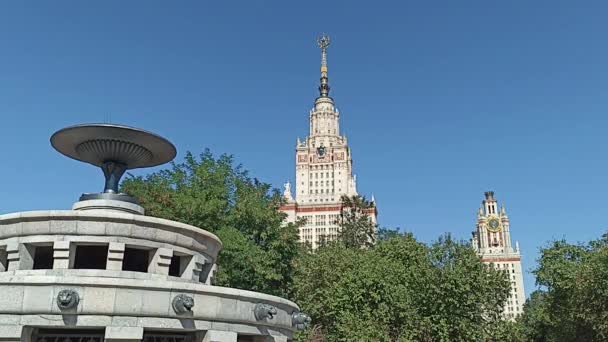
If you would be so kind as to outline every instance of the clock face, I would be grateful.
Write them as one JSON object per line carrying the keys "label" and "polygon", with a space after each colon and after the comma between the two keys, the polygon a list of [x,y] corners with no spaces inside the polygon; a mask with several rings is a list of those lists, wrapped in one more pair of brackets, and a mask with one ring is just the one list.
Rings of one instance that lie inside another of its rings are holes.
{"label": "clock face", "polygon": [[488,220],[488,230],[492,232],[496,232],[500,230],[501,229],[501,225],[499,220],[497,217],[493,217]]}
{"label": "clock face", "polygon": [[325,156],[326,150],[324,146],[321,146],[317,148],[317,155],[321,158],[323,158]]}

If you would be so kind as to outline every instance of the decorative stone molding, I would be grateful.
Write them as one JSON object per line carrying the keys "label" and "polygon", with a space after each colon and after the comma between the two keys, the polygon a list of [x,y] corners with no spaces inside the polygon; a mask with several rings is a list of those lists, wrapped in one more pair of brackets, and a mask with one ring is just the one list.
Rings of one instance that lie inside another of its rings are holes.
{"label": "decorative stone molding", "polygon": [[154,253],[151,263],[148,270],[151,273],[159,274],[164,275],[169,275],[169,269],[173,255],[173,250],[166,248],[158,248]]}
{"label": "decorative stone molding", "polygon": [[172,302],[172,306],[174,310],[177,314],[183,314],[189,312],[191,312],[193,307],[194,307],[194,298],[190,296],[183,294],[177,294],[179,295],[175,296]]}
{"label": "decorative stone molding", "polygon": [[292,325],[298,330],[304,330],[308,327],[311,322],[311,320],[310,316],[300,312],[294,312],[292,315]]}
{"label": "decorative stone molding", "polygon": [[53,269],[69,269],[70,265],[70,247],[71,249],[70,241],[54,241],[53,246],[53,256],[54,258]]}
{"label": "decorative stone molding", "polygon": [[20,259],[21,257],[20,252],[19,243],[15,241],[9,241],[6,246],[7,257],[8,271],[12,271],[20,269]]}
{"label": "decorative stone molding", "polygon": [[70,289],[64,289],[59,292],[57,296],[57,306],[62,310],[66,310],[71,309],[77,307],[80,301],[80,297],[78,293],[74,290]]}
{"label": "decorative stone molding", "polygon": [[260,321],[262,320],[269,319],[273,319],[276,314],[277,316],[277,309],[273,306],[269,304],[261,303],[259,303],[255,305],[254,309],[254,313],[256,320]]}
{"label": "decorative stone molding", "polygon": [[[200,228],[182,223],[154,217],[108,211],[71,211],[58,210],[54,211],[36,211],[15,213],[0,215],[0,240],[15,237],[37,236],[44,235],[60,236],[71,235],[106,236],[113,238],[120,237],[132,239],[143,239],[185,248],[208,256],[214,264],[222,245],[218,237],[211,233]],[[63,221],[61,225],[51,227],[49,221]],[[72,228],[76,225],[76,231]]]}
{"label": "decorative stone molding", "polygon": [[124,257],[125,249],[125,243],[117,242],[110,242],[108,246],[108,253],[106,267],[107,270],[122,270],[123,261]]}
{"label": "decorative stone molding", "polygon": [[144,331],[143,327],[132,327],[112,326],[108,326],[105,330],[105,342],[123,342],[142,341],[143,337]]}

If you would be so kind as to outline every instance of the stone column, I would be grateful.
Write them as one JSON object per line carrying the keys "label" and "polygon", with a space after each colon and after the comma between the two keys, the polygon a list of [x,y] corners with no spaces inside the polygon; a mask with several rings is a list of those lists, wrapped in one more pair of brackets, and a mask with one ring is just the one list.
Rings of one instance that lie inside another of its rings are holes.
{"label": "stone column", "polygon": [[169,269],[171,261],[173,254],[173,250],[165,248],[158,248],[153,255],[152,260],[149,267],[148,272],[156,274],[167,275],[169,274]]}
{"label": "stone column", "polygon": [[105,334],[105,342],[137,342],[142,341],[143,337],[143,327],[116,327],[110,326],[106,327]]}
{"label": "stone column", "polygon": [[108,270],[118,270],[118,271],[122,270],[125,248],[125,243],[115,242],[110,242],[108,250],[108,256],[106,268]]}
{"label": "stone column", "polygon": [[285,336],[269,336],[267,340],[269,342],[288,342],[288,338]]}
{"label": "stone column", "polygon": [[196,281],[200,281],[201,275],[203,269],[203,265],[204,265],[206,261],[203,256],[199,255],[194,255],[187,266],[183,273],[181,277],[186,279]]}
{"label": "stone column", "polygon": [[237,342],[237,338],[238,336],[236,332],[222,331],[218,331],[211,330],[207,331],[204,337],[202,342]]}
{"label": "stone column", "polygon": [[33,259],[32,255],[26,246],[15,241],[9,241],[6,248],[7,252],[8,270],[10,271],[24,269],[33,269]]}
{"label": "stone column", "polygon": [[70,241],[55,241],[53,247],[54,251],[53,255],[54,259],[53,265],[53,269],[68,269],[70,266],[70,245],[71,245]]}
{"label": "stone column", "polygon": [[[0,325],[0,341],[7,342],[21,342],[24,330],[23,326],[17,325]],[[31,340],[30,336],[23,336],[24,337],[23,341],[29,341]]]}
{"label": "stone column", "polygon": [[253,339],[254,342],[287,342],[289,341],[286,336],[277,336],[272,335],[268,336],[255,336]]}
{"label": "stone column", "polygon": [[258,336],[254,337],[253,341],[256,342],[287,342],[289,341],[287,337],[285,336],[279,336],[272,335],[268,336]]}
{"label": "stone column", "polygon": [[[217,269],[217,264],[212,264],[214,265],[205,264],[203,270],[202,279],[206,285],[214,285],[215,283],[215,276]],[[208,270],[207,274],[204,270]]]}
{"label": "stone column", "polygon": [[6,249],[2,248],[4,249],[0,249],[0,272],[3,272],[8,270],[8,264],[7,253]]}

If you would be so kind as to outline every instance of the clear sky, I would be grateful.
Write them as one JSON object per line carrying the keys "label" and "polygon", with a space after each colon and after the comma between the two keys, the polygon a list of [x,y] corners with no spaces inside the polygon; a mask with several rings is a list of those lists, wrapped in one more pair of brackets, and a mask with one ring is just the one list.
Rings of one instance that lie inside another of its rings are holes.
{"label": "clear sky", "polygon": [[[381,225],[413,231],[422,241],[432,241],[445,231],[467,240],[475,226],[477,209],[486,190],[493,189],[510,216],[513,238],[520,241],[526,270],[534,268],[539,248],[555,237],[583,242],[606,232],[608,92],[608,2],[604,1],[551,1],[402,1],[359,4],[355,1],[163,1],[85,1],[5,2],[0,3],[0,142],[2,157],[0,172],[0,213],[29,210],[69,208],[81,193],[102,190],[101,171],[58,155],[47,141],[53,132],[69,124],[107,122],[137,126],[164,135],[177,145],[179,161],[187,150],[198,152],[209,146],[214,153],[231,153],[255,176],[278,187],[294,178],[295,140],[308,134],[308,113],[317,94],[320,54],[314,39],[324,31],[333,38],[328,57],[331,92],[341,112],[342,126],[352,147],[360,192],[377,198]],[[534,278],[526,275],[526,293],[534,289]]]}

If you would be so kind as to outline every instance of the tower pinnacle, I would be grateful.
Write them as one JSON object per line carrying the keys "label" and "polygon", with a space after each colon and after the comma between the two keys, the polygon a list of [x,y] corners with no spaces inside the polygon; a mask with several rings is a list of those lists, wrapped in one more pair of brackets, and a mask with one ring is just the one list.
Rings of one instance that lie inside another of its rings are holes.
{"label": "tower pinnacle", "polygon": [[320,47],[322,52],[321,67],[321,80],[320,78],[321,83],[319,87],[320,97],[329,97],[329,93],[330,89],[328,80],[327,55],[327,49],[330,44],[330,38],[324,34],[317,39],[318,46]]}

